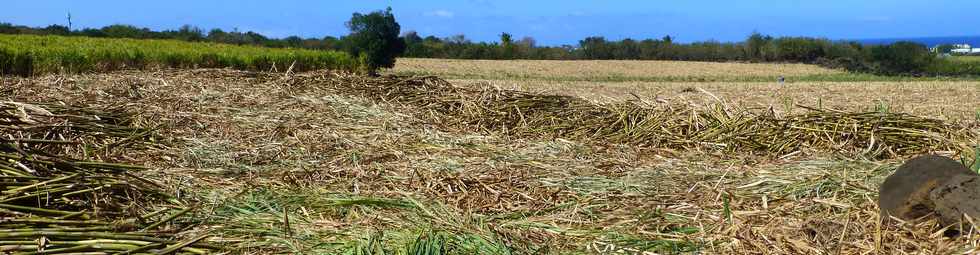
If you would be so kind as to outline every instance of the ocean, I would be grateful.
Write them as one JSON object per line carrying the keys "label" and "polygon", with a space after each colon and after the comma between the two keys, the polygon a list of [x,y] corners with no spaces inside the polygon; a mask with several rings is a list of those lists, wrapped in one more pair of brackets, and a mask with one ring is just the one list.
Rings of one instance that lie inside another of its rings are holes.
{"label": "ocean", "polygon": [[854,40],[862,43],[871,45],[888,44],[900,41],[910,41],[926,45],[928,47],[934,47],[941,44],[969,44],[975,48],[980,48],[980,36],[957,36],[953,37],[931,37],[909,38],[895,38],[873,39],[866,39]]}

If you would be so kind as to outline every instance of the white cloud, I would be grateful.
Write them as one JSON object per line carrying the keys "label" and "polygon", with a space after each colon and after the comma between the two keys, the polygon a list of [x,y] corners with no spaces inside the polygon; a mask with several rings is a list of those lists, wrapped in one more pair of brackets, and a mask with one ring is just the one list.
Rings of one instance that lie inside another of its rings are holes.
{"label": "white cloud", "polygon": [[453,12],[445,10],[436,10],[429,12],[425,13],[426,16],[430,16],[446,18],[452,18],[456,15]]}

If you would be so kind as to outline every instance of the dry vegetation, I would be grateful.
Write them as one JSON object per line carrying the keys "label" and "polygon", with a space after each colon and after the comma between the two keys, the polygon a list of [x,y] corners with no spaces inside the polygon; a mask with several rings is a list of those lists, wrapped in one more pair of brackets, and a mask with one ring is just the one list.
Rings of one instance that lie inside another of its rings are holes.
{"label": "dry vegetation", "polygon": [[[806,110],[795,106],[799,104],[851,111],[884,110],[932,117],[959,122],[980,121],[980,106],[976,102],[980,95],[980,81],[968,80],[904,79],[858,75],[802,64],[756,64],[650,61],[514,61],[468,60],[402,59],[390,72],[400,74],[433,74],[445,77],[456,85],[471,87],[489,86],[540,93],[577,96],[600,102],[613,102],[640,98],[649,101],[663,100],[699,103],[714,100],[711,94],[741,108],[769,108],[780,113]],[[786,84],[780,87],[775,78],[780,75],[786,76]],[[701,89],[710,93],[697,93]]]}
{"label": "dry vegetation", "polygon": [[478,79],[591,80],[638,80],[661,79],[686,79],[693,77],[704,80],[730,79],[734,76],[752,78],[760,77],[773,80],[780,75],[789,77],[840,75],[842,71],[832,70],[804,64],[741,63],[694,62],[676,61],[620,61],[598,60],[567,61],[549,60],[463,60],[441,59],[399,59],[393,71],[400,74],[415,74],[434,75],[449,79],[457,78]]}
{"label": "dry vegetation", "polygon": [[710,95],[698,92],[699,89],[707,91],[716,96],[744,108],[767,108],[772,105],[777,112],[800,112],[805,110],[794,105],[821,106],[827,108],[851,111],[863,111],[883,107],[892,112],[902,112],[922,116],[929,116],[947,120],[962,121],[974,121],[980,119],[980,105],[976,102],[980,95],[980,82],[958,81],[925,81],[903,82],[872,81],[864,82],[795,82],[781,87],[775,82],[614,82],[558,81],[482,80],[454,79],[450,81],[463,86],[474,87],[489,85],[503,88],[541,93],[576,96],[600,102],[611,102],[636,99],[638,97],[653,101],[658,100],[704,102],[714,100]]}
{"label": "dry vegetation", "polygon": [[[796,141],[813,142],[811,149],[795,153],[718,149],[717,141],[743,142],[738,137],[718,138],[711,144],[688,143],[636,144],[621,135],[665,136],[683,128],[694,129],[668,138],[725,130],[761,131],[765,126],[737,126],[738,121],[794,119],[793,111],[760,117],[734,103],[749,95],[721,92],[722,84],[687,83],[699,95],[726,98],[704,101],[660,98],[643,95],[639,101],[610,100],[599,104],[574,98],[477,87],[454,88],[434,78],[376,79],[328,73],[276,74],[218,70],[192,70],[14,78],[3,79],[5,99],[35,102],[64,102],[71,105],[115,105],[138,111],[140,125],[159,126],[162,148],[117,160],[152,167],[139,175],[161,181],[171,192],[200,205],[188,220],[200,224],[188,234],[211,233],[207,242],[231,248],[234,253],[376,254],[380,249],[395,254],[434,254],[433,249],[452,254],[685,253],[770,254],[955,253],[974,252],[980,236],[972,232],[961,238],[947,238],[933,220],[881,226],[875,201],[877,186],[904,158],[920,152],[962,153],[962,147],[977,143],[977,122],[946,122],[883,111],[867,111],[874,101],[853,102],[866,111],[841,114],[817,111],[827,122],[846,121],[863,132],[919,139],[883,139],[870,147],[866,135],[843,139],[838,130],[797,131],[807,136]],[[633,126],[609,120],[618,114],[629,117]],[[671,123],[654,130],[644,123]],[[872,123],[892,125],[897,129],[880,128]],[[835,142],[850,149],[829,149]],[[556,113],[568,120],[546,118]],[[577,89],[561,93],[585,95]],[[761,88],[766,84],[739,84]]]}

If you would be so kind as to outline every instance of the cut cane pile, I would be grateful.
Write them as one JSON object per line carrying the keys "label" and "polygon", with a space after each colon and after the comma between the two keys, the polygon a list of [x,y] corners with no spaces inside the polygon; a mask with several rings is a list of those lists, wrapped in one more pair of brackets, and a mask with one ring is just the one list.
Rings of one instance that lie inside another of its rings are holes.
{"label": "cut cane pile", "polygon": [[976,136],[970,127],[951,125],[941,120],[883,111],[849,112],[799,106],[809,110],[805,113],[781,116],[772,111],[755,111],[731,107],[722,102],[703,106],[639,100],[608,104],[595,103],[571,96],[551,95],[501,89],[490,86],[479,88],[462,88],[436,77],[387,77],[380,79],[365,79],[355,76],[345,76],[337,82],[325,81],[334,86],[343,86],[342,91],[352,92],[377,100],[400,103],[418,108],[429,113],[432,123],[447,123],[484,131],[497,131],[510,135],[533,137],[545,136],[600,141],[679,150],[701,150],[718,151],[730,154],[747,152],[778,157],[817,151],[873,158],[892,158],[929,152],[944,152],[955,153],[970,151],[970,143],[960,143]]}
{"label": "cut cane pile", "polygon": [[115,109],[98,109],[58,105],[36,105],[14,102],[0,102],[0,215],[0,253],[49,254],[92,252],[86,254],[132,254],[147,253],[170,254],[206,254],[211,247],[198,242],[207,236],[199,236],[180,240],[177,220],[194,208],[179,202],[152,181],[139,177],[133,173],[146,168],[133,165],[105,162],[99,159],[109,159],[127,152],[153,146],[155,140],[151,129],[132,127],[129,114]]}

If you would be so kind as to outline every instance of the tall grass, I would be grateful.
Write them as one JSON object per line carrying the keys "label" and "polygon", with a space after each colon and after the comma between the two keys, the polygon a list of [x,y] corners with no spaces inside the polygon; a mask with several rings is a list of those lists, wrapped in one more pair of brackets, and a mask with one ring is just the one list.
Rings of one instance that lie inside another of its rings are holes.
{"label": "tall grass", "polygon": [[294,71],[322,69],[357,70],[361,65],[357,58],[342,52],[295,49],[280,49],[208,43],[196,43],[168,40],[147,40],[25,35],[0,35],[0,74],[27,76],[48,73],[70,73],[101,72],[125,69],[192,68],[230,68],[242,70],[272,70],[285,71],[292,65]]}

